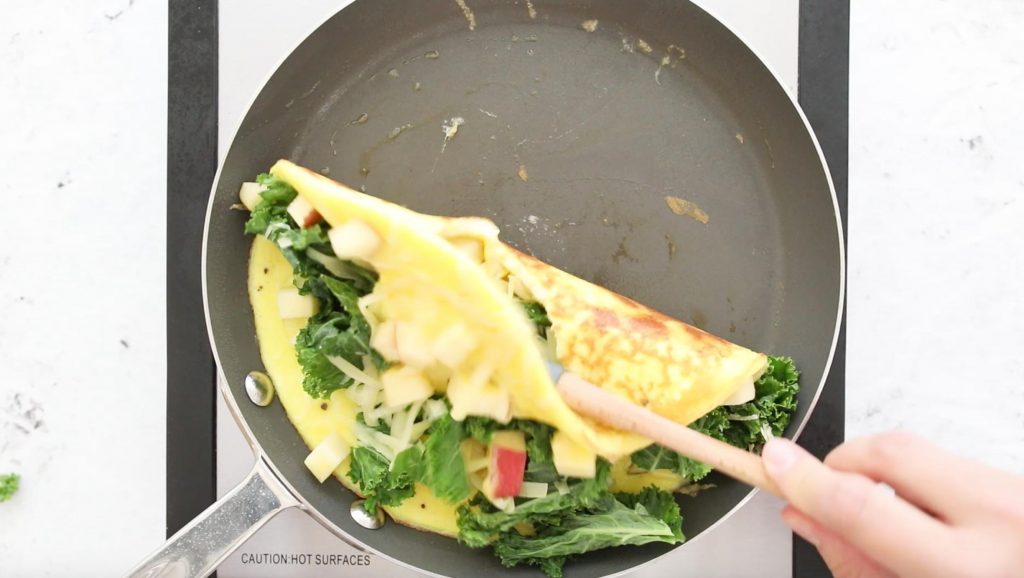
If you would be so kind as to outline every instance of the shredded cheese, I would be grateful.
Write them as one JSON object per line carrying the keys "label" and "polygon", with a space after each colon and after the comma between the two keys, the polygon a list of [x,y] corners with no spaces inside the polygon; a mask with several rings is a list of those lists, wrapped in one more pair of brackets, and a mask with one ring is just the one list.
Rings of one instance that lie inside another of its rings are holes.
{"label": "shredded cheese", "polygon": [[375,379],[362,370],[343,358],[338,356],[327,356],[328,360],[343,373],[358,383],[366,384],[378,388],[382,387],[380,380]]}

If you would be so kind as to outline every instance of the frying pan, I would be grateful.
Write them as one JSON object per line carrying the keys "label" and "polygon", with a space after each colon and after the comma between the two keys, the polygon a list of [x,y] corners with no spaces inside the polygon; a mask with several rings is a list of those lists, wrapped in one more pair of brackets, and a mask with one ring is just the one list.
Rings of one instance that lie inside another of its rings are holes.
{"label": "frying pan", "polygon": [[[812,410],[832,360],[844,290],[844,255],[836,200],[823,156],[803,113],[767,66],[725,26],[694,3],[678,0],[532,0],[357,0],[323,23],[288,56],[264,85],[242,120],[213,187],[206,223],[203,272],[208,326],[229,408],[258,457],[253,471],[238,487],[176,535],[132,575],[204,575],[273,515],[288,507],[300,507],[346,542],[434,576],[538,575],[536,568],[503,569],[489,551],[470,550],[454,540],[392,524],[375,531],[362,528],[349,516],[354,495],[336,483],[318,484],[302,465],[308,451],[278,404],[260,408],[248,400],[242,383],[249,372],[262,367],[245,284],[251,239],[241,233],[246,214],[232,209],[241,183],[268,169],[278,158],[288,158],[357,188],[429,214],[488,216],[501,227],[505,241],[568,271],[755,350],[792,356],[803,373],[798,409],[786,435],[796,438]],[[752,495],[749,487],[717,477],[712,488],[693,498],[681,498],[685,533],[691,540],[726,517]],[[566,566],[569,577],[607,576],[630,570],[672,550],[672,545],[652,545],[600,551],[582,556]],[[665,197],[681,198],[701,208],[707,220],[671,211]],[[455,136],[446,140],[442,125],[463,119]]]}

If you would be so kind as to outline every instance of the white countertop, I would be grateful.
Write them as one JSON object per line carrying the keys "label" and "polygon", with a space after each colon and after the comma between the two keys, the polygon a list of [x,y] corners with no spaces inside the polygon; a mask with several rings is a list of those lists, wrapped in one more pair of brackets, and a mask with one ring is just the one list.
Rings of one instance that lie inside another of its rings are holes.
{"label": "white countertop", "polygon": [[[121,573],[162,539],[164,532],[165,438],[165,214],[167,5],[153,0],[98,0],[86,3],[11,5],[0,41],[0,154],[9,164],[0,192],[7,241],[0,246],[0,369],[0,472],[20,471],[24,487],[14,500],[0,505],[0,574],[14,576],[107,576]],[[1024,164],[1024,113],[1019,105],[1024,91],[1024,62],[1018,52],[1024,5],[1012,1],[892,2],[854,1],[852,20],[847,433],[851,436],[892,428],[916,430],[953,449],[1018,472],[1024,472],[1024,352],[1019,335],[1024,317]]]}

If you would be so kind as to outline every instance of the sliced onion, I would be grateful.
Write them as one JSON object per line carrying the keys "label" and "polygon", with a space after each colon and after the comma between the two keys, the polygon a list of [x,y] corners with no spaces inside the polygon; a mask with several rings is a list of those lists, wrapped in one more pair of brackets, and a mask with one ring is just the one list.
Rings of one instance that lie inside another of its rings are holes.
{"label": "sliced onion", "polygon": [[419,436],[412,436],[412,429],[416,418],[424,402],[415,402],[404,412],[395,415],[393,419],[394,424],[392,431],[392,435],[399,443],[403,444],[403,450],[411,445],[413,441],[418,439]]}
{"label": "sliced onion", "polygon": [[515,509],[515,503],[514,498],[510,497],[505,498],[488,498],[489,501],[498,509],[506,513],[513,513]]}
{"label": "sliced onion", "polygon": [[356,438],[359,446],[368,447],[377,451],[386,458],[389,462],[393,462],[398,452],[396,449],[397,444],[393,437],[357,423],[355,429]]}
{"label": "sliced onion", "polygon": [[407,412],[401,410],[391,414],[392,427],[390,436],[395,439],[396,444],[398,444],[395,448],[397,452],[402,450],[408,444],[406,436],[407,432],[406,422]]}
{"label": "sliced onion", "polygon": [[517,497],[532,499],[545,497],[548,493],[548,485],[547,483],[523,481]]}
{"label": "sliced onion", "polygon": [[446,403],[440,399],[431,399],[424,402],[423,408],[425,411],[426,419],[432,421],[439,419],[449,412]]}
{"label": "sliced onion", "polygon": [[312,248],[307,248],[306,255],[316,262],[323,266],[329,272],[338,277],[342,277],[345,271],[342,261],[336,257],[330,256]]}
{"label": "sliced onion", "polygon": [[410,431],[410,440],[419,440],[432,425],[432,421],[424,420],[414,424]]}
{"label": "sliced onion", "polygon": [[377,395],[377,388],[363,383],[358,383],[351,386],[345,390],[345,394],[359,407],[365,409],[374,407],[374,401]]}
{"label": "sliced onion", "polygon": [[[376,295],[371,293],[362,297],[357,301],[357,305],[361,313],[366,320],[371,330],[371,335],[377,331],[380,321],[376,314],[369,308],[380,300],[380,295]],[[368,366],[364,361],[364,367]]]}
{"label": "sliced onion", "polygon": [[551,326],[545,329],[547,349],[547,355],[550,360],[554,361],[558,361],[557,350],[557,343],[555,334]]}

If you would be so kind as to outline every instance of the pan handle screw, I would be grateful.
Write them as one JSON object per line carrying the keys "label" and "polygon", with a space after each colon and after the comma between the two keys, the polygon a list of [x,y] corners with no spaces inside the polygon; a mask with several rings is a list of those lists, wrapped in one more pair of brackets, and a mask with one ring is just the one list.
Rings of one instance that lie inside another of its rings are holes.
{"label": "pan handle screw", "polygon": [[360,499],[353,502],[350,512],[354,521],[361,526],[367,529],[373,530],[380,529],[385,524],[385,518],[383,512],[378,507],[375,514],[370,512],[365,506],[365,500]]}
{"label": "pan handle screw", "polygon": [[274,386],[273,382],[269,376],[262,372],[257,371],[253,371],[246,375],[244,383],[246,392],[250,400],[255,404],[261,407],[266,407],[273,401],[274,395]]}

